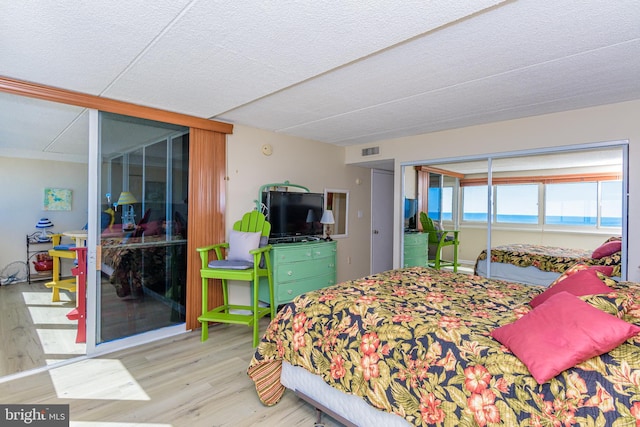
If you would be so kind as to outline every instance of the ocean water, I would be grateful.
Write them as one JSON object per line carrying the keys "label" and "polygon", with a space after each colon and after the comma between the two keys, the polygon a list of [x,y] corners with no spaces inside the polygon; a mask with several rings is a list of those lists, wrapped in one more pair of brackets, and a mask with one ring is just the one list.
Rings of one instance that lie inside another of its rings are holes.
{"label": "ocean water", "polygon": [[[545,219],[545,224],[556,225],[589,226],[595,226],[597,222],[596,216],[591,217],[571,216],[547,216]],[[504,223],[527,224],[538,224],[538,216],[534,215],[497,215],[497,223]],[[608,227],[622,227],[622,219],[619,217],[603,217],[601,220],[601,226]],[[463,216],[463,221],[474,221],[487,222],[487,213],[465,213]],[[451,220],[451,214],[443,214],[443,220]],[[432,214],[430,216],[434,217],[436,215]]]}

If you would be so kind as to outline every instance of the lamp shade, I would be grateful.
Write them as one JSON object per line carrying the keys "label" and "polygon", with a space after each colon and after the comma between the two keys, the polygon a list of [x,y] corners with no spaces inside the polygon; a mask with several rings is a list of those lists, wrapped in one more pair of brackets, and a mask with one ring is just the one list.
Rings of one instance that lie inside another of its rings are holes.
{"label": "lamp shade", "polygon": [[119,198],[117,202],[117,205],[123,205],[136,203],[137,201],[136,199],[131,192],[126,191],[122,191],[124,192],[121,192]]}
{"label": "lamp shade", "polygon": [[50,238],[46,231],[47,228],[51,228],[55,225],[47,218],[41,218],[38,222],[35,227],[40,230],[40,235],[36,238],[40,242],[46,242],[50,241]]}
{"label": "lamp shade", "polygon": [[309,209],[307,213],[306,222],[309,223],[316,221],[316,218],[314,213],[312,209]]}
{"label": "lamp shade", "polygon": [[39,229],[44,229],[53,227],[55,225],[47,218],[41,218],[38,222],[35,227]]}
{"label": "lamp shade", "polygon": [[325,210],[320,221],[323,224],[334,224],[335,222],[334,216],[332,210]]}

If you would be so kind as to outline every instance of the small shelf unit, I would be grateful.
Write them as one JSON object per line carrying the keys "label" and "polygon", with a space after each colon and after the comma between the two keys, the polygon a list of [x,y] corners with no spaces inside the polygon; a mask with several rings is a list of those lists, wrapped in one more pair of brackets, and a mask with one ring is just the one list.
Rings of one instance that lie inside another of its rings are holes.
{"label": "small shelf unit", "polygon": [[38,231],[26,235],[26,252],[27,274],[27,281],[30,285],[33,281],[52,280],[52,269],[41,273],[36,271],[35,270],[32,262],[38,254],[44,253],[48,253],[48,250],[52,248],[52,243],[51,238],[47,241],[38,240],[42,232]]}

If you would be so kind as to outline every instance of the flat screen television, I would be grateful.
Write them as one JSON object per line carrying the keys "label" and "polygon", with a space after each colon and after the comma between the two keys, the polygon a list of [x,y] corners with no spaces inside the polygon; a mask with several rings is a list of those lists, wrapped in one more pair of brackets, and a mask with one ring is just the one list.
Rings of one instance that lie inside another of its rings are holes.
{"label": "flat screen television", "polygon": [[266,210],[266,217],[271,225],[270,239],[286,238],[290,237],[321,236],[323,233],[323,228],[320,220],[322,216],[324,204],[324,194],[319,193],[276,191],[263,192],[262,202]]}

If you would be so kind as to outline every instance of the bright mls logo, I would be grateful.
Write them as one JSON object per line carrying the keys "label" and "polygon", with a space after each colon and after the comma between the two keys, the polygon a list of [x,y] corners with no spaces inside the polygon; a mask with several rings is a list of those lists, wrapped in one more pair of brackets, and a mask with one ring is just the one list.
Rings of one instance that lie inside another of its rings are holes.
{"label": "bright mls logo", "polygon": [[4,405],[0,404],[0,427],[26,426],[39,427],[69,427],[69,405]]}

